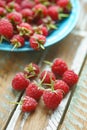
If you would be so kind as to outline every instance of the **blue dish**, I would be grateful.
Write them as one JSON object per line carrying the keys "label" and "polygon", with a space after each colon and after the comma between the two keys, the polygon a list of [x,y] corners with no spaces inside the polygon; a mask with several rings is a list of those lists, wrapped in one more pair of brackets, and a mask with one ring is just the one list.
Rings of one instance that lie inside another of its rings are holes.
{"label": "blue dish", "polygon": [[[61,40],[64,38],[72,31],[76,24],[78,19],[80,7],[79,2],[78,0],[71,0],[72,6],[72,8],[73,6],[72,11],[69,17],[70,18],[65,19],[62,23],[59,24],[58,29],[53,31],[47,38],[46,42],[44,46],[47,47],[59,42]],[[18,52],[29,51],[33,51],[33,49],[29,46],[29,42],[25,42],[25,46],[21,48],[14,49],[13,51]],[[1,44],[0,45],[0,50],[7,51],[11,51],[12,47],[13,46],[5,41]]]}

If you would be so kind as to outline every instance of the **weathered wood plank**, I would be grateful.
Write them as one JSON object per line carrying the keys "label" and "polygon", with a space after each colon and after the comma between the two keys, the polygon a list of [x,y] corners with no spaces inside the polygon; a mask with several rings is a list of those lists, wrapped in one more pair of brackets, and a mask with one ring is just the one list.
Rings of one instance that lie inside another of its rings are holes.
{"label": "weathered wood plank", "polygon": [[[49,51],[40,63],[42,69],[47,69],[48,67],[47,65],[43,64],[43,60],[46,60],[53,61],[54,58],[59,57],[63,58],[68,64],[69,68],[71,66],[73,61],[75,57],[75,55],[79,49],[78,49],[80,44],[81,44],[82,37],[76,36],[72,34],[73,35],[69,35],[68,37],[64,39],[60,45],[57,44],[49,48]],[[31,130],[36,130],[37,127],[38,130],[42,130],[49,124],[47,124],[49,120],[52,113],[50,113],[48,112],[50,111],[45,108],[44,110],[44,106],[42,102],[43,101],[41,101],[38,106],[35,112],[32,114],[28,116],[27,116],[27,120],[25,117],[26,115],[22,116],[24,115],[20,114],[22,112],[20,111],[19,116],[15,123],[15,127],[11,127],[13,126],[14,119],[13,121],[14,118],[12,118],[7,128],[7,130],[9,130],[10,127],[15,130],[21,129],[26,130],[26,129]],[[58,121],[56,126],[52,124],[54,124],[54,122],[52,122],[51,125],[52,129],[54,126],[57,130],[58,123]],[[82,65],[82,64],[84,60],[85,54],[84,52],[84,57],[82,57],[82,59],[80,63],[80,65]],[[13,117],[15,116],[16,118],[16,112],[17,114],[18,110],[14,113]],[[82,50],[80,47],[80,54]],[[79,66],[79,71],[81,67],[81,66]],[[72,45],[73,43],[73,47],[72,49]],[[25,118],[25,122],[24,120],[23,122],[24,119],[22,119]],[[59,114],[58,110],[57,113]],[[71,41],[72,38],[72,43]],[[75,64],[76,66],[76,61]],[[53,53],[50,53],[51,52]],[[60,116],[61,118],[61,115]]]}
{"label": "weathered wood plank", "polygon": [[[78,83],[74,94],[70,103],[69,107],[65,116],[64,120],[61,125],[60,130],[71,130],[73,127],[73,130],[87,130],[87,60],[86,58],[86,62],[85,64],[82,72]],[[71,125],[68,125],[69,124]]]}

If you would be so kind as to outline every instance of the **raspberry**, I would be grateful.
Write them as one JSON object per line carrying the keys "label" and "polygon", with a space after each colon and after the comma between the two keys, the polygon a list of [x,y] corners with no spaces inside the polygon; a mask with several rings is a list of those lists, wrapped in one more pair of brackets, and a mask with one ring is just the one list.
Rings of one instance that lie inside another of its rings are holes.
{"label": "raspberry", "polygon": [[58,6],[54,5],[56,6],[50,6],[48,9],[48,13],[51,18],[55,21],[57,21],[59,19],[58,16]]}
{"label": "raspberry", "polygon": [[51,91],[52,90],[48,90],[44,91],[43,95],[43,99],[44,103],[48,109],[52,109],[53,110],[57,108],[63,98],[63,94],[61,90]]}
{"label": "raspberry", "polygon": [[10,12],[14,11],[14,10],[19,12],[21,10],[21,6],[20,8],[19,4],[16,3],[12,1],[13,2],[9,2],[6,7],[7,11]]}
{"label": "raspberry", "polygon": [[31,22],[33,19],[33,11],[31,9],[25,8],[27,9],[22,9],[21,12],[23,19],[27,22]]}
{"label": "raspberry", "polygon": [[0,7],[0,17],[2,17],[6,15],[6,10],[2,7]]}
{"label": "raspberry", "polygon": [[46,37],[42,35],[38,34],[35,34],[31,36],[29,41],[30,43],[31,48],[33,48],[35,50],[39,50],[40,48],[44,49],[44,46],[42,45],[44,45],[46,41]]}
{"label": "raspberry", "polygon": [[36,27],[35,25],[34,29],[35,33],[40,34],[46,36],[48,35],[48,31],[47,27],[43,26],[38,26]]}
{"label": "raspberry", "polygon": [[68,84],[70,88],[77,83],[78,79],[78,75],[73,71],[71,70],[67,70],[63,75],[63,80]]}
{"label": "raspberry", "polygon": [[1,0],[0,1],[0,7],[5,7],[6,3],[5,1]]}
{"label": "raspberry", "polygon": [[17,73],[13,79],[12,82],[12,86],[15,90],[20,91],[26,89],[30,82],[29,80],[25,78],[23,73],[19,72],[21,73]]}
{"label": "raspberry", "polygon": [[68,68],[67,64],[61,59],[60,58],[56,58],[53,62],[52,66],[51,67],[53,73],[57,76],[62,76],[63,74]]}
{"label": "raspberry", "polygon": [[14,24],[17,25],[17,24],[21,24],[22,22],[22,17],[21,13],[19,13],[15,11],[16,12],[12,12],[7,14],[7,18]]}
{"label": "raspberry", "polygon": [[63,8],[67,6],[69,2],[69,0],[58,0],[57,3],[57,5]]}
{"label": "raspberry", "polygon": [[35,99],[31,98],[32,97],[25,96],[23,101],[22,108],[22,112],[30,112],[35,110],[37,106],[38,103],[37,103]]}
{"label": "raspberry", "polygon": [[[56,80],[55,75],[51,71],[46,71],[45,69],[43,72],[40,74],[40,79],[43,80],[43,83],[48,83],[48,84],[51,84],[51,81],[55,81]],[[44,80],[43,80],[44,79]]]}
{"label": "raspberry", "polygon": [[14,35],[11,40],[10,39],[12,46],[13,44],[15,48],[23,47],[25,43],[24,44],[25,41],[23,37],[18,34],[16,35]]}
{"label": "raspberry", "polygon": [[34,1],[30,0],[32,1],[28,0],[23,0],[21,3],[21,7],[22,9],[27,8],[28,8],[32,9],[33,8],[35,4]]}
{"label": "raspberry", "polygon": [[13,28],[12,24],[6,19],[4,18],[0,20],[0,35],[6,37],[4,38],[10,39],[13,35]]}
{"label": "raspberry", "polygon": [[45,6],[42,4],[36,4],[33,9],[34,15],[34,17],[42,17],[40,18],[45,17],[46,17],[48,12],[46,6]]}
{"label": "raspberry", "polygon": [[34,63],[31,63],[27,65],[26,66],[24,69],[24,75],[28,78],[34,78],[38,76],[40,72],[40,69],[38,65]]}
{"label": "raspberry", "polygon": [[69,91],[69,86],[62,80],[56,80],[54,83],[54,88],[55,90],[59,89],[62,90],[64,95],[66,95]]}
{"label": "raspberry", "polygon": [[23,22],[21,24],[17,26],[17,27],[19,31],[20,35],[24,36],[28,36],[29,39],[29,35],[30,37],[33,33],[34,32],[32,26],[30,24]]}
{"label": "raspberry", "polygon": [[39,100],[42,95],[44,90],[40,88],[38,84],[31,82],[33,83],[30,83],[28,87],[26,89],[26,95],[31,97],[37,100]]}

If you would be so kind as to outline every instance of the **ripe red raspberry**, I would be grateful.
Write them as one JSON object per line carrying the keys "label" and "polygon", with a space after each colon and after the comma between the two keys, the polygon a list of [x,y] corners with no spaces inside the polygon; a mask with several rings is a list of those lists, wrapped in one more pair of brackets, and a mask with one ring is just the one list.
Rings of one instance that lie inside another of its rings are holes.
{"label": "ripe red raspberry", "polygon": [[0,0],[0,7],[5,7],[6,3],[4,0]]}
{"label": "ripe red raspberry", "polygon": [[53,110],[57,108],[63,98],[63,94],[61,90],[52,91],[50,90],[45,90],[43,94],[43,99],[44,103],[48,109],[52,109]]}
{"label": "ripe red raspberry", "polygon": [[24,23],[21,23],[21,24],[17,26],[19,32],[21,36],[27,36],[29,38],[34,32],[32,26],[30,24],[26,23],[22,22]]}
{"label": "ripe red raspberry", "polygon": [[34,1],[30,0],[32,1],[28,0],[23,0],[21,3],[21,7],[22,9],[27,8],[28,8],[32,9],[33,8],[35,4]]}
{"label": "ripe red raspberry", "polygon": [[6,15],[6,10],[2,7],[0,7],[0,18]]}
{"label": "ripe red raspberry", "polygon": [[42,17],[40,18],[45,17],[46,17],[48,13],[46,6],[45,6],[42,4],[36,4],[33,9],[34,15],[34,17]]}
{"label": "ripe red raspberry", "polygon": [[22,112],[31,112],[35,110],[38,104],[35,99],[31,98],[32,97],[25,96],[23,100],[22,107]]}
{"label": "ripe red raspberry", "polygon": [[70,88],[77,83],[78,79],[78,75],[73,71],[71,70],[67,70],[63,75],[63,80],[68,84]]}
{"label": "ripe red raspberry", "polygon": [[31,97],[37,100],[39,100],[42,95],[44,91],[44,90],[39,87],[39,85],[33,82],[31,83],[30,83],[26,89],[26,95]]}
{"label": "ripe red raspberry", "polygon": [[0,20],[0,35],[5,37],[6,39],[10,39],[13,35],[13,28],[12,24],[6,19],[4,18]]}
{"label": "ripe red raspberry", "polygon": [[[46,71],[45,69],[40,75],[40,79],[43,80],[43,83],[48,83],[48,84],[51,84],[51,81],[55,81],[56,79],[54,73],[51,72],[51,71]],[[44,80],[43,79],[44,79]]]}
{"label": "ripe red raspberry", "polygon": [[68,68],[67,64],[61,59],[60,58],[56,58],[53,62],[51,68],[53,73],[57,76],[62,76],[64,73]]}
{"label": "ripe red raspberry", "polygon": [[22,9],[21,12],[23,19],[27,22],[31,22],[33,19],[33,11],[31,9],[25,8],[27,9]]}
{"label": "ripe red raspberry", "polygon": [[60,90],[58,89],[62,90],[64,95],[66,95],[69,91],[69,86],[62,80],[56,80],[54,83],[54,90],[58,90],[56,89]]}
{"label": "ripe red raspberry", "polygon": [[21,13],[16,12],[12,12],[7,14],[7,18],[14,24],[17,25],[17,24],[21,24],[22,22],[22,17]]}
{"label": "ripe red raspberry", "polygon": [[13,49],[16,48],[23,47],[25,45],[25,41],[23,37],[18,34],[16,35],[14,35],[10,41],[12,45],[14,45]]}
{"label": "ripe red raspberry", "polygon": [[37,22],[37,25],[41,25],[42,27],[42,25],[46,27],[48,30],[49,31],[55,29],[57,29],[54,19],[53,21],[52,18],[48,16],[44,18],[40,18]]}
{"label": "ripe red raspberry", "polygon": [[63,8],[67,6],[69,2],[69,0],[58,0],[57,3],[57,5]]}
{"label": "ripe red raspberry", "polygon": [[59,7],[55,5],[53,5],[49,7],[48,10],[48,15],[55,21],[57,21],[59,18],[58,14],[59,12]]}
{"label": "ripe red raspberry", "polygon": [[40,69],[38,65],[34,63],[31,63],[27,65],[26,66],[24,69],[24,75],[28,78],[30,78],[28,79],[34,78],[38,76],[40,72]]}
{"label": "ripe red raspberry", "polygon": [[20,8],[19,4],[16,3],[12,1],[13,2],[9,2],[6,7],[7,11],[10,12],[14,11],[14,10],[19,12],[21,10],[21,6]]}
{"label": "ripe red raspberry", "polygon": [[31,48],[33,48],[35,50],[39,50],[40,48],[44,49],[44,45],[46,41],[46,37],[42,35],[38,34],[35,34],[31,36],[29,41],[30,43]]}
{"label": "ripe red raspberry", "polygon": [[21,73],[17,73],[14,77],[12,81],[12,86],[15,90],[20,91],[26,89],[30,82],[29,80],[25,78],[23,73],[19,72]]}
{"label": "ripe red raspberry", "polygon": [[43,26],[35,26],[34,29],[35,33],[40,34],[46,36],[48,35],[48,31],[47,27]]}

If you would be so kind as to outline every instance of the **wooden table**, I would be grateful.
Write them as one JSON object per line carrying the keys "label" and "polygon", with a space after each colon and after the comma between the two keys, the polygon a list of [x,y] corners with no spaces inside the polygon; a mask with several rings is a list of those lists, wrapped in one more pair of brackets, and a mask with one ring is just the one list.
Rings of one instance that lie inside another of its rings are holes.
{"label": "wooden table", "polygon": [[[13,52],[0,52],[0,130],[52,130],[87,130],[87,78],[87,56],[86,58],[87,50],[87,1],[85,0],[80,0],[81,4],[80,15],[78,20],[77,25],[73,31],[63,40],[59,43],[45,49],[45,51],[33,52],[11,53]],[[24,93],[13,91],[13,90],[11,86],[11,81],[14,76],[17,72],[22,71],[25,65],[31,62],[38,63],[42,70],[48,67],[47,66],[46,64],[43,64],[43,60],[47,60],[52,62],[56,57],[59,57],[66,61],[70,69],[73,69],[78,75],[79,73],[79,81],[77,85],[75,87],[63,100],[59,106],[54,112],[50,112],[46,109],[44,107],[42,104],[42,101],[40,101],[38,106],[35,112],[31,114],[23,113],[21,111],[20,106],[10,104],[9,101],[14,101],[12,102],[20,101],[23,94]]]}

